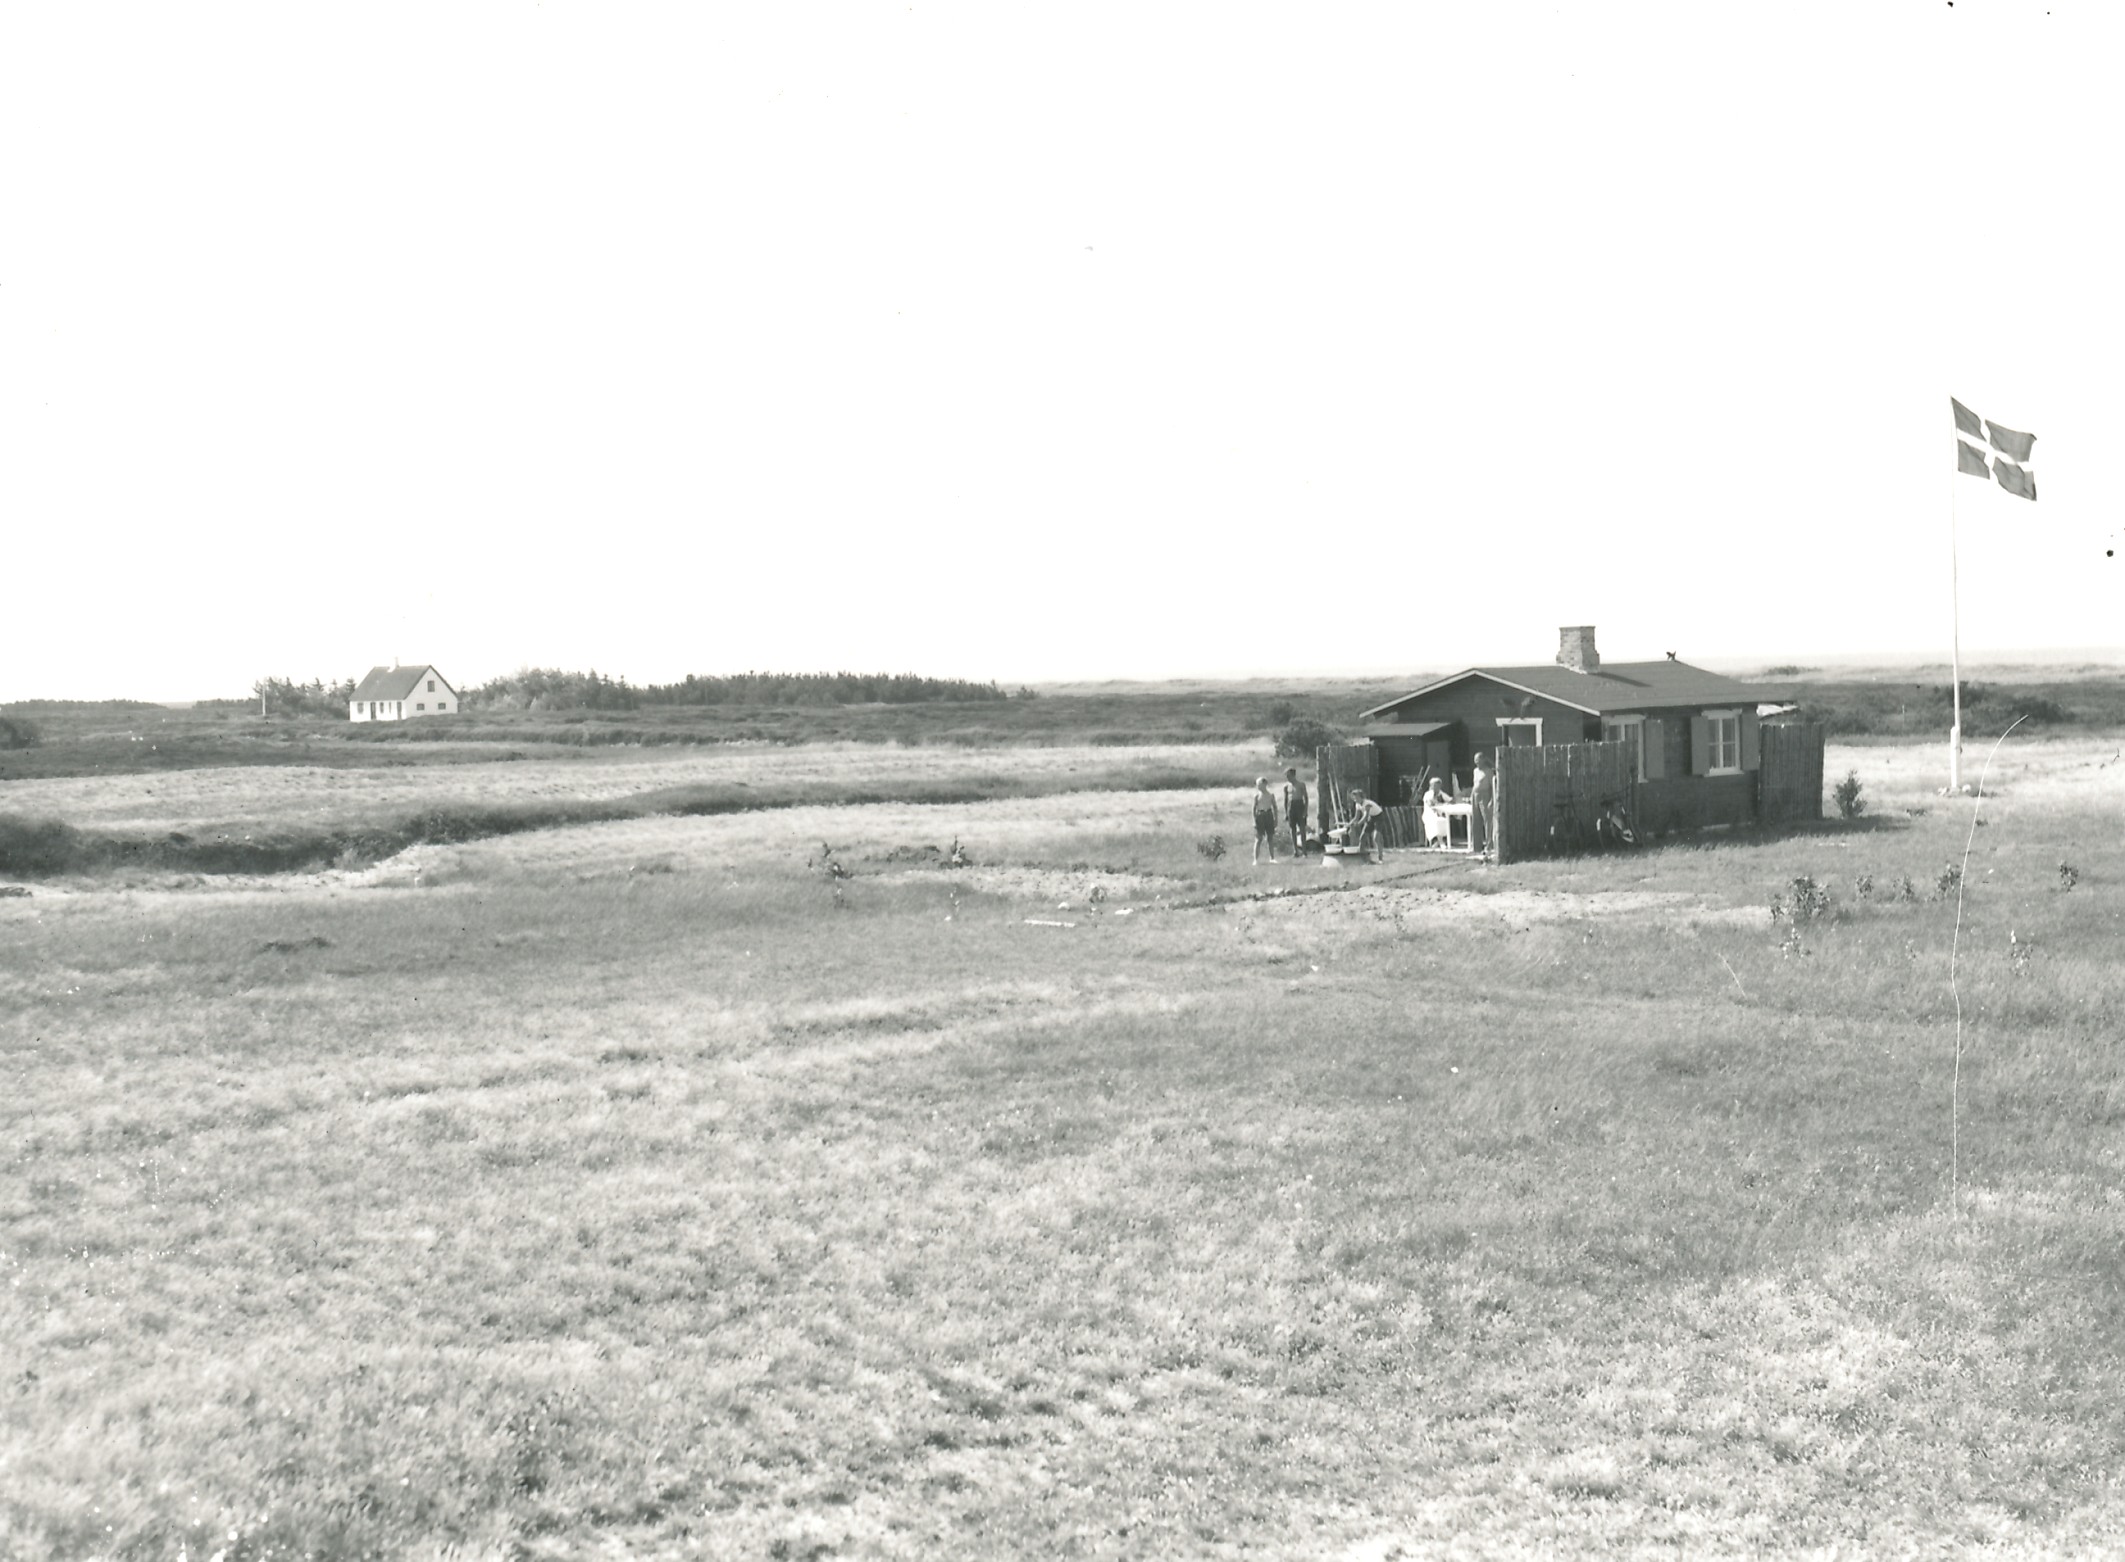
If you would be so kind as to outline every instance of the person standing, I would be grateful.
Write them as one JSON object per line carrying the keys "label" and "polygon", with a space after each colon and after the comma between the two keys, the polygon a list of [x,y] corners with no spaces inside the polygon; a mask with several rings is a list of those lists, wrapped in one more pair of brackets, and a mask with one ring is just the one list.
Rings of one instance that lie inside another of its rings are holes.
{"label": "person standing", "polygon": [[1260,865],[1263,848],[1267,846],[1271,864],[1275,862],[1274,849],[1278,821],[1276,801],[1270,792],[1267,777],[1258,777],[1253,798],[1254,846],[1253,863]]}
{"label": "person standing", "polygon": [[1474,845],[1478,854],[1488,857],[1494,856],[1496,847],[1495,777],[1488,764],[1489,754],[1479,752],[1474,759],[1472,798],[1475,807],[1474,816],[1480,822],[1482,839]]}
{"label": "person standing", "polygon": [[1285,816],[1290,830],[1294,858],[1303,853],[1306,836],[1309,801],[1308,789],[1299,778],[1296,767],[1287,768],[1283,796]]}

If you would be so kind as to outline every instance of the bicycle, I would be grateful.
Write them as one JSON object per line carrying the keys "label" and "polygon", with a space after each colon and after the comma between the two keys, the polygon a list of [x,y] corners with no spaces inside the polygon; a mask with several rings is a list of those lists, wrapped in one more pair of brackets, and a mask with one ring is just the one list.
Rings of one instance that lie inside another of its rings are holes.
{"label": "bicycle", "polygon": [[1609,847],[1635,847],[1638,843],[1637,834],[1626,811],[1617,796],[1603,799],[1595,826],[1597,838],[1602,845]]}

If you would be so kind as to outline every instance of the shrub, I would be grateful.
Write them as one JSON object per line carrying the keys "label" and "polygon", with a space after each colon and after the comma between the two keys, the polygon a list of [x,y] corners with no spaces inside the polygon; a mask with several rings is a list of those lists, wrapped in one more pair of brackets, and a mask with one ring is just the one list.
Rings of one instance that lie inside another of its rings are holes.
{"label": "shrub", "polygon": [[2058,883],[2061,891],[2070,891],[2077,885],[2080,876],[2079,870],[2069,862],[2062,861],[2058,866]]}
{"label": "shrub", "polygon": [[1875,884],[1871,874],[1860,874],[1855,881],[1855,889],[1859,897],[1864,900],[1870,898]]}
{"label": "shrub", "polygon": [[1227,854],[1227,845],[1223,836],[1219,834],[1212,834],[1199,841],[1196,845],[1197,853],[1207,860],[1215,862]]}
{"label": "shrub", "polygon": [[1827,890],[1810,876],[1798,876],[1791,880],[1783,894],[1773,899],[1771,910],[1774,921],[1789,918],[1793,924],[1823,920],[1830,914],[1831,901]]}
{"label": "shrub", "polygon": [[42,734],[37,724],[28,718],[20,716],[0,716],[0,749],[25,749],[41,746]]}
{"label": "shrub", "polygon": [[0,813],[0,872],[31,874],[60,872],[79,866],[82,858],[82,844],[77,830],[59,820]]}
{"label": "shrub", "polygon": [[1320,720],[1309,717],[1301,717],[1291,721],[1283,727],[1276,740],[1276,752],[1279,757],[1294,757],[1311,759],[1320,747],[1338,743],[1342,737],[1341,733]]}
{"label": "shrub", "polygon": [[1863,813],[1866,805],[1862,796],[1863,784],[1853,769],[1849,769],[1844,777],[1834,785],[1832,795],[1841,819],[1853,820]]}
{"label": "shrub", "polygon": [[1282,729],[1297,718],[1297,710],[1290,700],[1277,700],[1269,708],[1268,716],[1271,726]]}
{"label": "shrub", "polygon": [[1945,898],[1956,893],[1962,883],[1963,873],[1961,865],[1952,861],[1945,864],[1943,870],[1936,876],[1935,887],[1938,896]]}

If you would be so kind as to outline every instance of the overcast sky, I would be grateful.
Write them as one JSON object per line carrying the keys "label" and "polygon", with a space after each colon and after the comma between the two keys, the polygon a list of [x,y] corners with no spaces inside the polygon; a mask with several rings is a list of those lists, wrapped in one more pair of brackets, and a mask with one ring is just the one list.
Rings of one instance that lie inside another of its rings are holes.
{"label": "overcast sky", "polygon": [[[434,662],[464,686],[522,665],[584,666],[655,682],[698,670],[884,668],[1007,680],[1442,668],[1550,657],[1559,623],[1596,623],[1605,655],[1800,661],[1820,653],[1948,652],[1950,500],[1959,505],[1964,650],[2123,644],[2125,240],[2115,163],[2125,139],[2125,18],[2105,4],[1455,5],[962,5],[7,7],[0,20],[0,698],[240,695],[260,675],[348,677],[394,657]],[[2037,438],[2035,505],[1954,472],[1949,396]]]}

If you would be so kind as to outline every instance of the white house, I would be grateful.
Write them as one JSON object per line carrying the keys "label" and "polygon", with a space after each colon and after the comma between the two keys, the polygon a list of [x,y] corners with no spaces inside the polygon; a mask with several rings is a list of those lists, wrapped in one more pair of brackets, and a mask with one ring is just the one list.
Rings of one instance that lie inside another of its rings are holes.
{"label": "white house", "polygon": [[350,702],[350,721],[388,721],[458,712],[460,701],[456,692],[432,666],[397,666],[372,668],[355,689]]}

